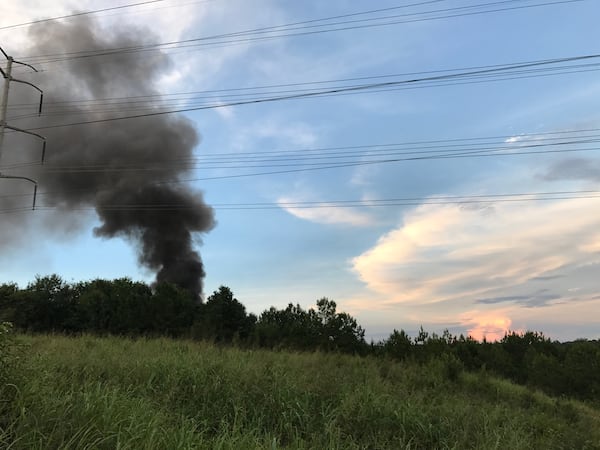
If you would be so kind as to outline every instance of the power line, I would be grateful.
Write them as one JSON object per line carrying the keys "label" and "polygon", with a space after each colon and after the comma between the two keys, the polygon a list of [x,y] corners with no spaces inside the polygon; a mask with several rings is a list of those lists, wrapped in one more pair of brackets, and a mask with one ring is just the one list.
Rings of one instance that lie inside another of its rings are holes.
{"label": "power line", "polygon": [[[310,161],[351,157],[356,158],[374,157],[394,155],[413,155],[430,157],[503,152],[509,155],[518,155],[520,150],[552,146],[573,146],[600,142],[600,134],[583,134],[598,132],[600,128],[529,134],[523,134],[516,136],[496,136],[386,143],[376,143],[363,145],[316,148],[305,148],[293,150],[275,150],[256,152],[238,152],[211,154],[182,158],[168,158],[155,164],[142,161],[125,164],[100,164],[54,165],[50,162],[45,164],[44,170],[110,169],[115,170],[133,168],[172,168],[167,163],[199,164],[243,163],[246,169],[248,163],[260,163],[297,161],[300,166],[303,161]],[[12,169],[40,165],[36,163],[21,163],[4,166],[1,169]],[[595,147],[583,147],[575,149],[571,148],[558,152],[569,151],[596,150]]]}
{"label": "power line", "polygon": [[[169,110],[162,110],[144,113],[67,123],[28,128],[33,131],[75,126],[111,122],[120,120],[140,118],[226,107],[272,102],[286,100],[299,99],[331,95],[338,95],[349,93],[370,91],[378,89],[385,89],[421,83],[436,82],[451,80],[459,80],[471,77],[484,77],[492,75],[517,73],[525,69],[531,69],[554,64],[561,64],[579,61],[593,60],[600,58],[600,54],[585,55],[547,60],[532,61],[518,64],[511,64],[464,72],[409,79],[359,84],[329,88],[269,97],[252,98],[248,100],[241,100],[224,103],[187,107]],[[558,68],[550,68],[555,70]]]}
{"label": "power line", "polygon": [[[375,143],[347,146],[313,147],[293,149],[286,148],[282,149],[265,150],[256,152],[227,152],[215,154],[209,154],[186,158],[169,158],[169,161],[200,161],[204,159],[239,157],[243,159],[257,157],[268,157],[272,155],[280,155],[284,156],[297,154],[304,155],[308,153],[317,153],[322,154],[346,152],[354,153],[375,149],[395,147],[404,147],[408,146],[419,149],[450,148],[464,146],[475,146],[514,143],[523,143],[531,142],[540,143],[546,141],[555,141],[561,139],[588,139],[600,137],[596,134],[588,135],[584,133],[595,133],[600,132],[600,128],[587,128],[585,129],[578,129],[542,132],[528,133],[522,133],[507,135],[482,136],[426,140],[403,141],[390,143]],[[25,163],[5,167],[21,167],[34,165],[38,163]]]}
{"label": "power line", "polygon": [[[502,5],[518,2],[527,2],[536,0],[505,0],[458,7],[433,10],[414,13],[390,15],[373,18],[317,24],[314,22],[329,22],[339,17],[345,17],[363,15],[368,15],[381,10],[373,10],[286,24],[216,35],[154,44],[84,51],[39,55],[31,55],[23,58],[40,63],[56,62],[84,58],[150,51],[229,44],[244,43],[286,37],[291,37],[384,26],[485,14],[515,10],[581,2],[587,0],[558,0],[518,6],[497,7]],[[427,4],[433,2],[419,2],[385,9],[404,8]],[[409,19],[395,20],[401,17],[411,17],[413,16],[426,16]],[[482,8],[484,11],[476,11],[464,12],[464,10],[474,10]],[[369,22],[358,25],[351,25],[357,22]],[[443,14],[433,17],[427,17],[433,14]],[[314,28],[329,27],[324,29],[314,30]],[[484,8],[496,7],[494,10]],[[289,31],[299,31],[285,34]]]}
{"label": "power line", "polygon": [[448,201],[453,202],[467,200],[483,201],[496,199],[498,200],[525,197],[540,198],[540,196],[549,196],[600,195],[600,191],[594,190],[578,190],[574,191],[553,191],[539,192],[495,194],[479,194],[459,196],[455,195],[435,195],[424,197],[408,197],[380,199],[340,200],[318,201],[290,201],[268,202],[246,203],[212,203],[214,207],[256,206],[260,207],[265,206],[273,206],[293,208],[314,207],[328,207],[331,205],[342,207],[345,205],[352,207],[357,206],[376,206],[380,204],[384,206],[391,203],[394,204],[398,202],[417,202],[430,201],[435,202]]}
{"label": "power line", "polygon": [[[241,155],[237,156],[219,155],[180,159],[169,159],[158,163],[134,162],[119,165],[111,164],[44,165],[44,174],[64,174],[112,172],[170,171],[176,168],[203,170],[228,169],[245,169],[291,167],[305,168],[329,166],[333,163],[342,166],[355,163],[372,164],[407,161],[443,159],[484,156],[519,156],[527,154],[554,153],[565,153],[589,151],[598,151],[600,147],[589,147],[584,145],[600,142],[600,135],[590,135],[578,138],[549,138],[542,141],[521,142],[517,145],[486,143],[405,147],[399,146],[367,147],[361,150],[353,150],[307,154],[306,153],[257,155]],[[37,163],[21,163],[3,167],[2,169],[13,169],[33,166]],[[566,147],[548,150],[537,150],[546,147]]]}
{"label": "power line", "polygon": [[[354,208],[402,207],[404,206],[485,204],[527,202],[550,201],[582,199],[593,199],[600,198],[600,190],[576,190],[574,191],[559,191],[481,194],[471,195],[444,195],[421,197],[407,197],[380,199],[358,200],[303,201],[291,202],[269,202],[215,203],[210,205],[217,210],[267,210],[274,209],[279,210]],[[185,204],[167,203],[149,203],[147,204],[101,204],[91,207],[69,207],[69,211],[115,211],[166,212],[189,209],[194,207]],[[35,211],[48,211],[64,209],[64,206],[43,205],[38,207]],[[27,209],[14,207],[0,210],[0,213],[5,214],[23,211]]]}
{"label": "power line", "polygon": [[[110,49],[81,51],[64,53],[40,55],[29,56],[28,58],[41,58],[55,56],[75,56],[80,55],[91,56],[95,53],[100,53],[108,51],[117,52],[135,50],[142,50],[179,44],[230,37],[265,33],[274,31],[300,25],[305,25],[320,22],[325,22],[337,19],[371,14],[388,11],[441,2],[446,0],[429,0],[411,4],[371,10],[352,13],[302,21],[279,25],[258,28],[209,36],[163,43],[124,47]],[[522,1],[530,1],[528,0],[507,0],[507,2]],[[457,9],[462,9],[466,7],[461,7]]]}
{"label": "power line", "polygon": [[[228,98],[237,95],[244,96],[262,94],[274,94],[304,92],[309,92],[315,89],[315,85],[322,85],[351,82],[421,75],[430,75],[444,73],[452,75],[452,72],[480,70],[494,68],[504,69],[508,70],[515,66],[533,63],[546,63],[550,64],[563,62],[558,58],[551,60],[537,60],[523,61],[510,63],[447,69],[443,69],[414,72],[365,76],[327,80],[319,80],[256,86],[228,88],[194,91],[171,93],[155,93],[144,95],[113,97],[46,102],[46,106],[53,106],[61,108],[71,107],[116,106],[120,107],[125,105],[150,103],[155,105],[157,101],[180,101],[194,99]],[[598,63],[553,68],[533,69],[525,71],[512,71],[511,74],[530,73],[549,70],[581,69],[588,67],[598,67]],[[30,108],[33,104],[26,103],[12,105],[10,109],[19,110]],[[354,87],[358,85],[342,85],[336,87]],[[298,89],[280,89],[293,87]],[[596,55],[587,55],[593,57]]]}
{"label": "power line", "polygon": [[[452,73],[463,69],[449,69],[421,72],[417,74],[426,74],[447,73],[446,78],[441,79],[437,77],[421,79],[403,80],[394,80],[392,78],[414,74],[396,74],[367,76],[337,80],[317,81],[272,85],[277,90],[270,90],[269,86],[240,88],[220,89],[169,94],[150,94],[143,96],[112,97],[104,99],[86,99],[48,103],[44,117],[51,117],[88,114],[104,114],[116,112],[127,113],[154,111],[171,108],[196,107],[221,107],[226,106],[223,101],[244,101],[259,100],[271,95],[311,94],[316,97],[326,97],[359,94],[366,90],[350,91],[338,91],[342,89],[360,88],[365,84],[339,84],[326,87],[337,92],[323,93],[323,88],[316,88],[323,85],[350,81],[392,79],[389,85],[365,89],[370,93],[396,91],[410,89],[440,87],[474,84],[580,73],[600,70],[600,62],[594,62],[579,64],[559,65],[572,61],[550,60],[540,60],[503,65],[491,65],[474,67],[482,72]],[[520,68],[521,64],[540,63],[545,65],[560,64],[556,67]],[[27,111],[33,107],[29,104],[18,104],[9,109],[13,111]],[[11,119],[16,120],[34,117],[34,112],[11,116]],[[285,86],[304,86],[297,89],[277,89]],[[488,68],[496,68],[498,72],[487,73]]]}
{"label": "power line", "polygon": [[[260,97],[236,103],[226,103],[217,101],[205,102],[196,100],[167,103],[143,106],[126,106],[126,104],[119,108],[114,104],[112,108],[98,109],[91,109],[57,110],[44,113],[41,117],[55,117],[87,114],[92,115],[115,113],[142,113],[146,111],[155,111],[171,107],[181,108],[185,106],[195,110],[212,109],[256,103],[262,103],[266,100],[270,101],[336,97],[369,93],[394,92],[409,90],[467,85],[537,78],[552,76],[577,74],[591,72],[600,71],[600,64],[590,64],[586,67],[594,67],[583,70],[563,70],[559,72],[530,75],[486,77],[486,79],[466,81],[459,80],[424,84],[415,84],[397,87],[393,86],[341,92],[337,91],[332,93],[317,93],[296,98],[296,97],[271,99],[267,97]],[[39,117],[33,113],[10,116],[10,120],[21,120]],[[250,94],[242,94],[242,98]],[[172,113],[167,109],[166,113]],[[177,112],[182,112],[178,108]]]}
{"label": "power line", "polygon": [[[582,149],[573,149],[571,150],[547,150],[531,151],[515,153],[497,153],[461,154],[445,155],[425,157],[395,158],[372,161],[353,162],[325,165],[321,165],[314,167],[304,167],[291,169],[228,175],[183,179],[172,181],[157,182],[157,184],[188,183],[188,182],[207,181],[273,175],[278,175],[302,172],[345,168],[372,165],[396,163],[410,161],[419,161],[441,159],[456,159],[467,158],[490,157],[521,156],[539,154],[551,154],[582,151]],[[600,148],[586,149],[591,150],[598,151]]]}
{"label": "power line", "polygon": [[[330,147],[326,148],[252,153],[248,155],[249,159],[241,158],[239,153],[219,155],[209,155],[208,162],[213,158],[214,164],[208,169],[236,169],[230,165],[226,165],[228,158],[230,163],[243,163],[237,169],[248,170],[259,168],[274,167],[266,164],[252,167],[248,162],[257,162],[266,157],[276,161],[277,156],[289,168],[257,172],[228,174],[189,179],[177,179],[157,180],[151,184],[177,184],[197,181],[220,180],[336,169],[368,165],[461,158],[520,156],[538,154],[553,154],[600,150],[600,147],[585,147],[591,143],[600,142],[600,135],[596,134],[600,128],[596,128],[520,135],[516,138],[512,136],[471,137],[454,139],[417,141],[391,144],[376,144],[360,146]],[[81,164],[77,166],[58,166],[54,172],[44,170],[47,175],[74,172],[80,172],[86,177],[88,172],[99,171],[149,170],[156,170],[156,167],[148,167],[143,164],[137,166],[133,165],[110,166],[99,164]],[[324,161],[316,163],[320,159],[329,156],[343,156],[346,151],[345,157],[355,158],[341,162]],[[174,160],[179,161],[189,170],[195,168],[190,164],[203,161],[199,158]],[[95,189],[70,190],[66,193],[82,193],[102,191],[102,186]],[[397,156],[377,154],[377,151],[397,151]],[[314,153],[312,157],[298,161],[298,156],[306,156],[307,151]],[[25,196],[23,194],[2,195],[0,199]],[[41,192],[37,196],[66,194],[65,193]],[[160,162],[165,168],[169,168],[169,159]],[[24,167],[17,165],[10,168]],[[376,151],[369,155],[368,151]],[[222,166],[214,165],[220,162]]]}
{"label": "power line", "polygon": [[36,20],[22,23],[5,26],[1,26],[0,30],[8,29],[30,25],[43,23],[51,21],[83,16],[88,15],[104,12],[134,7],[144,5],[155,3],[163,2],[166,0],[150,0],[141,2],[112,7],[76,13],[66,15],[43,19]]}

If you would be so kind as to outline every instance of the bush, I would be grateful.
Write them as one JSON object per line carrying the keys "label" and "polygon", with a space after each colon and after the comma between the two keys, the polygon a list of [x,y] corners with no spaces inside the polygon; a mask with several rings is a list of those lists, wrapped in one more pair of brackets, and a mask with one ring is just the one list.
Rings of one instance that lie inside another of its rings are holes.
{"label": "bush", "polygon": [[12,332],[12,323],[8,322],[0,322],[0,448],[6,448],[4,445],[8,436],[7,431],[10,427],[9,411],[14,407],[14,400],[17,390],[14,379],[16,372],[17,355],[15,350],[16,348]]}
{"label": "bush", "polygon": [[450,353],[445,353],[441,355],[441,359],[443,363],[443,374],[446,379],[450,381],[457,381],[460,375],[464,370],[464,366],[462,362],[454,355]]}
{"label": "bush", "polygon": [[12,324],[9,322],[0,322],[0,390],[8,382],[10,371],[13,367],[16,356],[14,352],[14,344],[12,334]]}

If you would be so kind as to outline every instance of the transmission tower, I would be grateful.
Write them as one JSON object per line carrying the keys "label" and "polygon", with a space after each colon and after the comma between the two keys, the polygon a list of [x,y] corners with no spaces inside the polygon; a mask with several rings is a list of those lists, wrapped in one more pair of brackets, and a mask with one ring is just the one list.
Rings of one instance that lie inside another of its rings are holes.
{"label": "transmission tower", "polygon": [[[4,84],[2,102],[0,105],[0,165],[1,162],[5,129],[9,129],[18,132],[24,133],[35,136],[42,140],[42,148],[41,163],[43,164],[45,158],[46,140],[43,136],[33,132],[8,125],[6,119],[7,115],[9,90],[11,81],[28,85],[40,92],[40,99],[38,111],[38,116],[41,115],[43,100],[43,91],[32,83],[12,77],[12,72],[13,64],[19,64],[30,68],[35,72],[39,72],[33,66],[16,60],[10,56],[0,47],[0,51],[7,61],[5,71],[0,66],[0,73],[4,79]],[[5,174],[0,171],[0,178],[16,180],[24,180],[33,183],[34,187],[33,198],[33,204],[32,209],[35,209],[37,190],[37,182],[30,178],[22,176]]]}

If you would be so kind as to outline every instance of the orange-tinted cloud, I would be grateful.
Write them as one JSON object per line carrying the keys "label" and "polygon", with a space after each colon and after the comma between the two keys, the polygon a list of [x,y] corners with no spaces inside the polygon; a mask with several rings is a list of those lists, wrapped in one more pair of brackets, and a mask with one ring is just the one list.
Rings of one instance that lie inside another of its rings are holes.
{"label": "orange-tinted cloud", "polygon": [[[544,323],[540,323],[541,311],[547,311],[546,320],[555,323],[573,323],[574,317],[580,314],[581,323],[588,324],[591,316],[574,306],[600,298],[596,277],[600,256],[598,231],[600,224],[599,199],[558,199],[550,202],[499,203],[487,208],[466,208],[456,205],[423,205],[405,213],[401,224],[380,237],[372,247],[351,261],[353,270],[371,293],[354,304],[356,310],[373,311],[377,308],[385,319],[417,323],[439,323],[441,318],[453,328],[458,322],[474,339],[500,340],[516,320],[520,326],[545,332]],[[411,311],[415,318],[407,319],[406,311]],[[563,312],[570,311],[569,318]]]}
{"label": "orange-tinted cloud", "polygon": [[472,311],[462,315],[461,318],[464,326],[468,327],[468,335],[474,339],[481,341],[485,338],[488,341],[496,341],[502,339],[510,329],[512,321],[503,311],[496,312],[492,311],[482,312],[476,311]]}
{"label": "orange-tinted cloud", "polygon": [[371,290],[383,295],[393,303],[418,304],[487,298],[502,296],[505,290],[524,285],[532,279],[553,273],[567,266],[577,266],[597,259],[597,231],[600,227],[597,199],[567,199],[558,201],[521,204],[509,203],[496,204],[491,210],[466,209],[456,205],[425,205],[407,213],[401,226],[387,233],[370,249],[352,260],[353,270]]}

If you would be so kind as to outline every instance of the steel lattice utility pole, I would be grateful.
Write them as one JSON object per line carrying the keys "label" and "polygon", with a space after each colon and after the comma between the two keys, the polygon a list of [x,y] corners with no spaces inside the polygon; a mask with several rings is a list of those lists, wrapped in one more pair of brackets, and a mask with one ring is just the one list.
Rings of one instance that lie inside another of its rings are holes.
{"label": "steel lattice utility pole", "polygon": [[[15,61],[13,57],[8,55],[0,46],[0,51],[7,60],[6,71],[0,67],[0,73],[3,77],[4,81],[2,101],[0,105],[0,164],[2,155],[4,135],[7,128],[12,130],[29,134],[40,138],[43,142],[41,163],[43,163],[45,155],[46,139],[42,136],[33,132],[15,127],[7,124],[8,95],[11,81],[26,84],[34,88],[40,92],[40,101],[37,115],[41,115],[43,100],[43,91],[32,83],[12,77],[12,72],[13,64],[20,64],[29,67],[36,72],[38,71],[32,66],[23,62]],[[14,175],[7,175],[0,172],[0,178],[11,179],[16,179],[28,181],[34,184],[33,205],[33,209],[35,209],[35,205],[37,189],[37,182],[27,177]]]}

